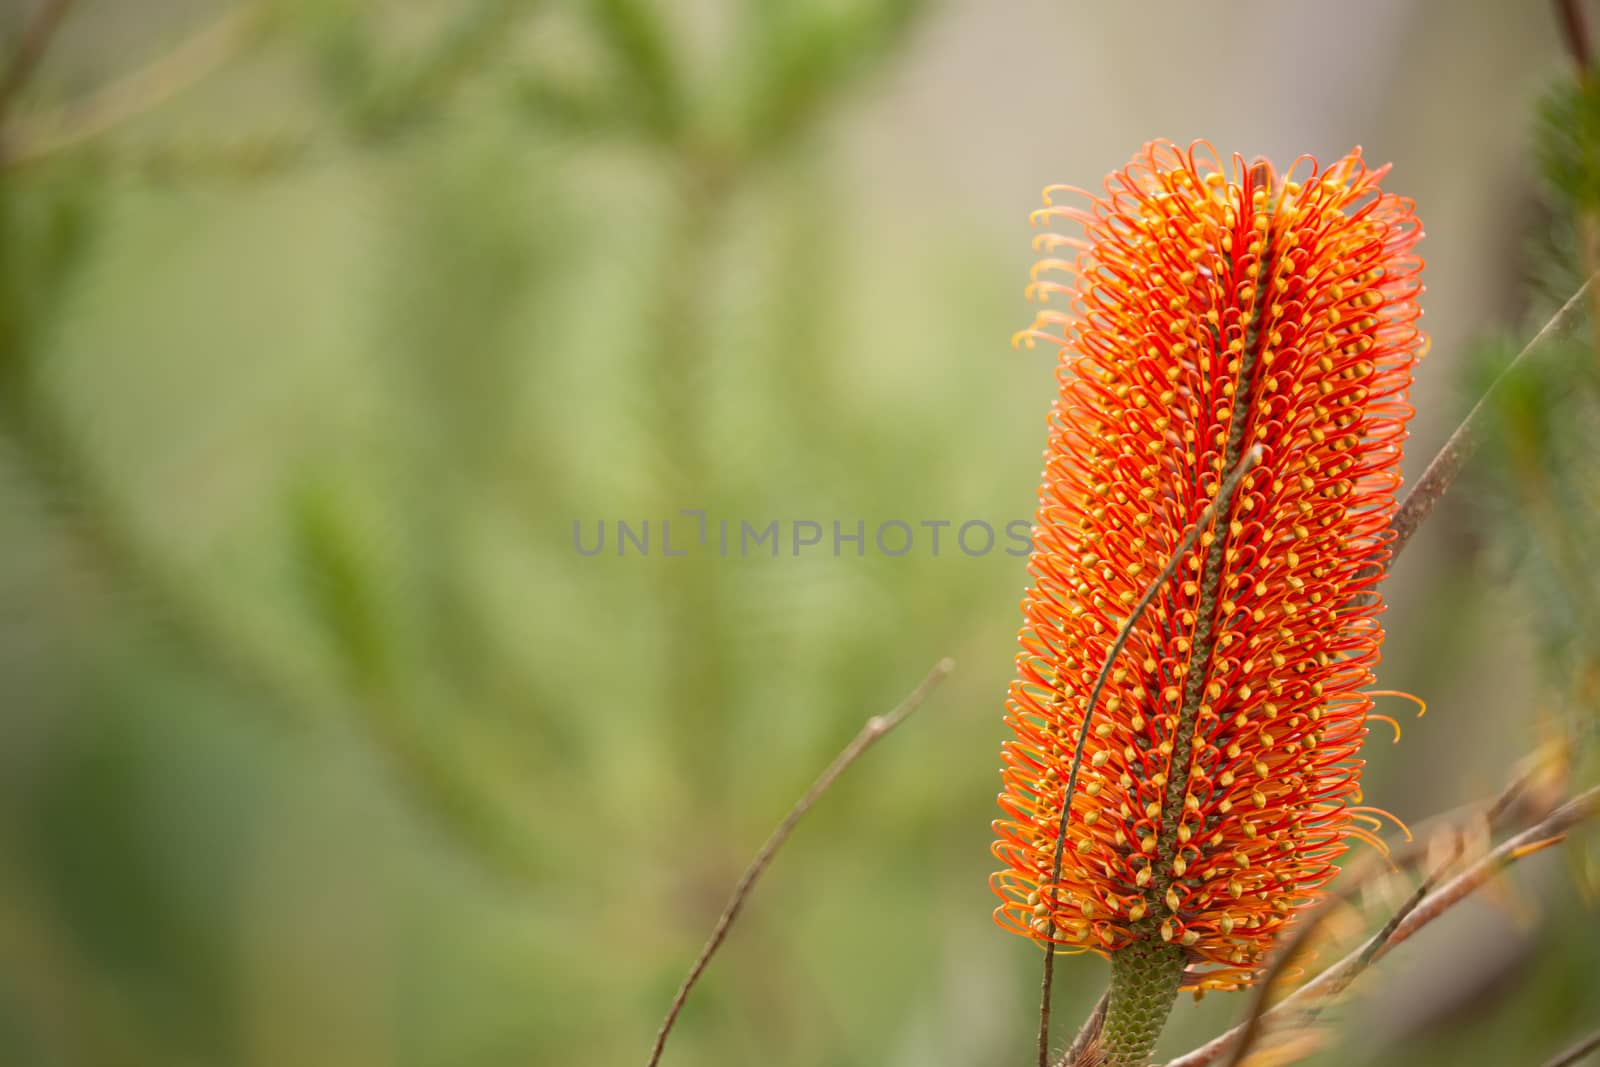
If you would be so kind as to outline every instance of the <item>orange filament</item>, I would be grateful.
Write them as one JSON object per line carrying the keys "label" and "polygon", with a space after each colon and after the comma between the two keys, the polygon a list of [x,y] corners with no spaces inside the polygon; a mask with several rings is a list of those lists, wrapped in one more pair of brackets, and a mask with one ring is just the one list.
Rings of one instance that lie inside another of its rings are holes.
{"label": "orange filament", "polygon": [[1385,722],[1391,725],[1394,731],[1394,736],[1393,743],[1398,744],[1401,739],[1401,727],[1397,720],[1389,716],[1369,712],[1367,716],[1369,721],[1374,720]]}

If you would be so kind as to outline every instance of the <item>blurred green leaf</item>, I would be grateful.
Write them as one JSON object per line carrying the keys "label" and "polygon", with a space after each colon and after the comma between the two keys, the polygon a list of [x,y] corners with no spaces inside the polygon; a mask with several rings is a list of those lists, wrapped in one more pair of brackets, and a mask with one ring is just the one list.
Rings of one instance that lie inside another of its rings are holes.
{"label": "blurred green leaf", "polygon": [[0,179],[0,418],[18,418],[18,405],[26,404],[47,343],[46,333],[54,325],[71,290],[72,282],[90,252],[100,209],[94,188],[75,167],[61,167],[40,182],[25,184]]}
{"label": "blurred green leaf", "polygon": [[414,131],[438,119],[447,108],[461,83],[490,66],[493,52],[511,45],[515,20],[538,10],[540,0],[473,0],[451,8],[430,34],[426,44],[400,56],[386,38],[382,9],[356,0],[339,0],[331,4],[308,3],[298,19],[290,20],[313,46],[314,72],[329,100],[338,108],[343,126],[359,140],[377,143]]}
{"label": "blurred green leaf", "polygon": [[1546,93],[1537,107],[1535,130],[1535,155],[1542,178],[1574,211],[1589,212],[1600,210],[1600,78],[1567,79]]}
{"label": "blurred green leaf", "polygon": [[617,94],[636,118],[638,127],[663,144],[672,144],[683,134],[687,119],[687,93],[671,30],[655,0],[584,0],[584,11],[612,58],[612,75],[616,80]]}
{"label": "blurred green leaf", "polygon": [[873,73],[903,46],[932,4],[927,0],[861,0],[849,3],[818,3],[805,0],[748,0],[745,7],[748,24],[746,51],[751,69],[742,122],[742,142],[750,156],[760,158],[790,143],[823,115],[827,106],[863,78]]}
{"label": "blurred green leaf", "polygon": [[293,542],[315,619],[322,627],[328,643],[338,652],[358,689],[369,692],[386,688],[391,682],[392,649],[378,586],[371,573],[373,563],[370,550],[364,547],[335,488],[326,477],[310,474],[295,488],[288,508],[294,525]]}

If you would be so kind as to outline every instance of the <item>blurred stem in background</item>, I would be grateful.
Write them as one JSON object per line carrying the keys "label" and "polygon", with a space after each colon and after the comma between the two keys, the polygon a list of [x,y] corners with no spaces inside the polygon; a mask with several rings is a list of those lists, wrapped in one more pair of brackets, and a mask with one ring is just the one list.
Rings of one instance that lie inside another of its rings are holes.
{"label": "blurred stem in background", "polygon": [[[661,165],[669,191],[665,241],[654,272],[656,294],[647,298],[641,366],[649,368],[647,395],[655,454],[645,459],[656,489],[652,515],[671,522],[680,539],[698,527],[686,510],[725,515],[737,494],[709,432],[717,424],[710,319],[728,271],[720,259],[729,215],[778,162],[792,163],[810,147],[814,130],[850,84],[871,73],[897,52],[928,6],[921,0],[877,0],[838,7],[791,0],[739,4],[726,56],[739,60],[713,69],[725,81],[742,79],[748,86],[731,116],[712,106],[726,95],[692,79],[685,43],[676,38],[660,7],[643,0],[595,0],[582,8],[604,55],[605,89],[584,93],[537,78],[524,87],[525,100],[544,117],[574,121],[586,128],[630,133]],[[733,758],[723,749],[734,692],[725,655],[730,629],[724,569],[711,552],[696,552],[660,569],[658,595],[667,642],[662,715],[681,775],[698,788],[707,807],[725,805],[735,798],[717,795],[718,770]],[[818,381],[820,345],[783,352],[790,381]],[[786,307],[816,299],[797,285],[778,299]]]}
{"label": "blurred stem in background", "polygon": [[[1593,60],[1587,16],[1581,0],[1554,0],[1559,25],[1574,66],[1574,79],[1580,91],[1589,89],[1594,81]],[[1600,270],[1600,203],[1577,205],[1574,220],[1579,238],[1581,261],[1586,277]],[[1594,351],[1600,355],[1600,291],[1591,296],[1591,327]],[[1592,154],[1600,149],[1600,142],[1584,137],[1588,144],[1578,150],[1580,154]],[[1600,161],[1590,159],[1578,164],[1584,170],[1600,174]],[[1548,172],[1545,179],[1552,180]]]}
{"label": "blurred stem in background", "polygon": [[[660,264],[662,285],[652,321],[654,389],[658,423],[654,437],[663,447],[656,464],[662,472],[656,516],[676,516],[693,507],[719,514],[725,497],[719,490],[716,459],[706,438],[711,369],[706,364],[706,301],[714,295],[703,280],[715,277],[714,255],[729,198],[737,192],[737,177],[722,171],[717,163],[684,158],[676,194],[676,217],[668,225],[667,245]],[[720,721],[726,714],[727,680],[721,654],[724,623],[718,612],[723,600],[715,558],[698,552],[676,565],[660,569],[661,601],[667,608],[664,632],[671,635],[667,654],[669,677],[666,705],[671,711],[678,764],[687,780],[710,784],[717,782],[716,768],[726,765],[726,755],[712,739],[727,737]],[[728,798],[704,797],[713,805]],[[676,525],[681,532],[691,525],[680,520]]]}
{"label": "blurred stem in background", "polygon": [[[1600,561],[1594,547],[1600,543],[1600,483],[1593,463],[1600,446],[1600,295],[1591,295],[1589,343],[1566,339],[1507,381],[1493,410],[1482,459],[1474,469],[1478,491],[1467,495],[1501,567],[1513,570],[1528,599],[1527,624],[1542,660],[1549,728],[1567,737],[1580,780],[1589,778],[1600,764]],[[1572,62],[1572,73],[1550,88],[1539,105],[1533,136],[1545,219],[1529,249],[1533,292],[1531,318],[1543,317],[1567,293],[1600,268],[1600,79],[1595,78],[1585,8],[1574,0],[1555,0],[1554,11]],[[1488,382],[1507,358],[1507,345],[1486,345],[1475,357],[1471,389]]]}
{"label": "blurred stem in background", "polygon": [[[299,539],[307,573],[320,592],[313,600],[352,662],[345,676],[352,688],[322,676],[316,665],[251,630],[223,599],[200,590],[199,581],[147,543],[127,507],[107,486],[49,390],[44,364],[52,318],[65,300],[96,226],[97,189],[92,178],[0,169],[0,374],[0,415],[18,461],[40,497],[72,530],[102,576],[136,594],[142,609],[180,640],[186,652],[232,676],[265,704],[303,725],[321,720],[323,709],[344,705],[410,788],[497,869],[514,872],[525,867],[506,801],[486,788],[479,762],[465,758],[459,723],[438,724],[427,731],[405,688],[387,683],[380,668],[394,660],[385,654],[365,589],[382,580],[359,574],[358,556],[344,542],[335,502],[311,489],[299,494]],[[525,4],[489,2],[471,6],[409,62],[388,66],[385,79],[342,86],[352,97],[339,112],[356,142],[376,145],[412,128],[448,100],[448,92],[503,38],[510,16]],[[213,70],[264,12],[260,5],[243,5],[178,47],[180,63],[158,60],[139,74],[96,94],[92,106],[67,108],[65,114],[89,115],[96,134],[162,100],[173,86],[165,74],[169,65],[200,76]],[[19,160],[64,150],[81,139],[45,130],[43,148],[26,139],[31,126],[7,124],[2,145],[22,144]],[[338,22],[343,48],[358,50],[368,28],[349,20]],[[445,603],[440,632],[469,641],[471,633]],[[41,52],[47,43],[41,30],[25,38],[24,52]],[[458,319],[481,329],[493,329],[493,314]],[[39,17],[58,27],[65,7],[54,4]],[[434,560],[449,548],[429,544],[419,555]],[[14,73],[7,78],[8,98],[22,87]],[[459,460],[471,465],[487,451],[481,448]],[[447,343],[428,350],[444,358],[452,351]],[[444,503],[428,514],[456,514]],[[58,165],[69,175],[75,164],[68,159]],[[438,485],[455,484],[434,470]],[[462,428],[475,420],[456,417]]]}

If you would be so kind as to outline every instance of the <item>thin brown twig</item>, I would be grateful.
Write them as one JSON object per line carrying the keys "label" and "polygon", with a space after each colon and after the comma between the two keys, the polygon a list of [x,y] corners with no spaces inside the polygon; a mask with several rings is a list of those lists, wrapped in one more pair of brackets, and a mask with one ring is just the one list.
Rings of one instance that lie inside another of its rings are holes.
{"label": "thin brown twig", "polygon": [[[1307,916],[1288,945],[1278,953],[1269,969],[1257,985],[1238,1040],[1228,1061],[1228,1067],[1240,1067],[1264,1028],[1264,1019],[1271,990],[1288,966],[1338,904],[1349,899],[1360,886],[1353,885]],[[1363,968],[1371,963],[1371,957],[1434,888],[1460,856],[1462,849],[1462,839],[1458,836],[1450,857],[1428,874],[1366,946],[1367,956],[1361,964]]]}
{"label": "thin brown twig", "polygon": [[[1413,825],[1407,841],[1392,848],[1386,863],[1353,864],[1340,874],[1340,888],[1335,891],[1339,900],[1349,900],[1389,870],[1408,870],[1435,852],[1434,845],[1445,835],[1463,852],[1486,853],[1496,832],[1503,830],[1516,831],[1549,815],[1561,802],[1561,798],[1545,799],[1545,791],[1532,789],[1533,780],[1545,773],[1546,762],[1537,754],[1517,762],[1520,768],[1494,799],[1464,805],[1439,813]],[[1362,859],[1370,860],[1378,854],[1372,853]]]}
{"label": "thin brown twig", "polygon": [[30,80],[49,48],[51,42],[73,6],[73,0],[43,0],[39,8],[25,26],[16,49],[0,77],[0,118],[5,115]]}
{"label": "thin brown twig", "polygon": [[915,712],[954,668],[954,661],[947,657],[939,661],[909,695],[888,714],[873,716],[820,775],[768,838],[739,879],[711,934],[678,990],[658,1031],[647,1062],[652,1067],[659,1063],[668,1037],[685,1002],[712,958],[726,938],[755,885],[799,822],[830,787],[864,752]]}
{"label": "thin brown twig", "polygon": [[1074,1067],[1092,1042],[1098,1038],[1102,1030],[1109,1005],[1110,991],[1109,986],[1102,994],[1074,1040],[1056,1067]]}
{"label": "thin brown twig", "polygon": [[1592,55],[1587,28],[1587,22],[1580,0],[1555,0],[1558,20],[1561,26],[1563,38],[1581,77],[1587,75],[1592,65]]}
{"label": "thin brown twig", "polygon": [[[1050,903],[1054,903],[1056,886],[1060,879],[1069,820],[1090,726],[1101,693],[1119,656],[1140,619],[1181,564],[1182,560],[1208,528],[1216,513],[1226,514],[1229,502],[1242,479],[1261,459],[1262,449],[1257,445],[1244,455],[1222,483],[1215,498],[1207,504],[1195,524],[1180,542],[1159,574],[1153,579],[1120,628],[1088,696],[1064,793],[1062,810],[1058,825],[1050,881],[1041,899],[1048,893]],[[1044,945],[1037,1051],[1038,1067],[1049,1067],[1049,1037],[1055,949],[1053,942],[1047,940]]]}
{"label": "thin brown twig", "polygon": [[1048,941],[1044,944],[1044,961],[1042,971],[1040,999],[1039,1028],[1037,1041],[1038,1067],[1048,1067],[1049,1053],[1049,1038],[1055,950],[1053,943]]}
{"label": "thin brown twig", "polygon": [[1352,881],[1306,916],[1297,925],[1291,938],[1275,955],[1271,963],[1254,988],[1251,1003],[1241,1024],[1242,1031],[1228,1064],[1235,1065],[1241,1063],[1261,1031],[1271,992],[1289,966],[1338,907],[1349,902],[1370,878]]}
{"label": "thin brown twig", "polygon": [[1600,1030],[1597,1030],[1549,1060],[1543,1067],[1571,1067],[1579,1062],[1590,1053],[1600,1050]]}
{"label": "thin brown twig", "polygon": [[[1567,328],[1597,278],[1592,274],[1520,351],[1480,398],[1433,458],[1419,480],[1408,492],[1390,525],[1392,534],[1390,563],[1397,557],[1449,487],[1478,444],[1478,421],[1502,386],[1530,355],[1551,337]],[[1366,576],[1377,573],[1376,568],[1365,571]]]}
{"label": "thin brown twig", "polygon": [[1507,828],[1505,822],[1512,814],[1526,814],[1529,818],[1542,819],[1554,809],[1555,803],[1533,807],[1529,812],[1522,812],[1519,806],[1524,800],[1533,779],[1545,771],[1543,764],[1535,760],[1514,776],[1494,799],[1486,803],[1464,805],[1428,818],[1414,825],[1410,841],[1394,853],[1394,863],[1403,868],[1420,860],[1441,831],[1453,831],[1458,838],[1466,833],[1472,820],[1481,817],[1484,832],[1488,833]]}
{"label": "thin brown twig", "polygon": [[[1331,966],[1262,1016],[1268,1020],[1314,1007],[1343,991],[1368,967],[1463,900],[1512,863],[1547,846],[1561,842],[1570,828],[1600,813],[1600,786],[1579,794],[1532,827],[1506,840],[1434,892],[1427,895],[1391,930],[1382,931],[1358,949]],[[1167,1067],[1205,1067],[1229,1051],[1245,1031],[1242,1025],[1228,1031],[1203,1046],[1168,1062]]]}
{"label": "thin brown twig", "polygon": [[1531,782],[1543,769],[1542,763],[1536,758],[1529,761],[1525,769],[1509,782],[1496,799],[1485,811],[1485,819],[1491,828],[1495,827],[1516,804],[1521,801]]}
{"label": "thin brown twig", "polygon": [[[1578,85],[1582,87],[1588,83],[1593,74],[1593,53],[1588,30],[1587,19],[1581,0],[1555,0],[1555,12],[1563,40],[1573,61]],[[1585,270],[1591,274],[1600,268],[1600,219],[1593,210],[1581,209],[1576,211],[1580,258]],[[1591,330],[1596,344],[1596,350],[1600,353],[1600,293],[1592,302]]]}
{"label": "thin brown twig", "polygon": [[1402,923],[1414,912],[1441,881],[1462,854],[1462,840],[1458,837],[1450,855],[1425,877],[1410,897],[1397,908],[1391,917],[1363,949],[1355,970],[1363,970],[1371,964],[1379,951],[1389,943]]}
{"label": "thin brown twig", "polygon": [[[1382,868],[1370,868],[1364,876],[1349,877],[1350,871],[1336,892],[1296,924],[1293,935],[1279,951],[1256,985],[1250,1006],[1242,1023],[1242,1034],[1229,1061],[1230,1067],[1242,1064],[1255,1040],[1260,1037],[1272,990],[1292,962],[1336,909],[1352,900],[1372,882],[1386,873]],[[1540,768],[1536,764],[1513,777],[1494,799],[1471,813],[1459,812],[1437,818],[1451,824],[1453,843],[1450,857],[1424,878],[1416,890],[1392,916],[1378,936],[1367,943],[1374,951],[1434,888],[1464,851],[1468,820],[1481,817],[1486,833],[1497,826]],[[1393,861],[1395,866],[1405,869],[1418,860],[1436,834],[1420,823],[1407,846]]]}
{"label": "thin brown twig", "polygon": [[146,112],[210,75],[235,55],[261,23],[267,7],[259,2],[236,6],[210,24],[199,29],[147,65],[46,116],[13,122],[0,133],[0,166],[13,166],[32,162],[102,134]]}
{"label": "thin brown twig", "polygon": [[1323,1001],[1308,1008],[1303,1021],[1309,1025],[1334,997],[1343,991],[1355,978],[1372,964],[1380,951],[1386,951],[1400,927],[1422,904],[1461,855],[1463,842],[1458,836],[1451,855],[1426,877],[1413,894],[1407,898],[1375,936],[1369,940],[1348,975],[1331,989]]}

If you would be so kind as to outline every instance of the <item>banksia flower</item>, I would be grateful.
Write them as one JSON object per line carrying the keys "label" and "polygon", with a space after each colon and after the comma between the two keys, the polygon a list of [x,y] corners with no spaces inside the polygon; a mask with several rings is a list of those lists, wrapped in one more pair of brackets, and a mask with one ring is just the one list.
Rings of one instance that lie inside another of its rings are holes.
{"label": "banksia flower", "polygon": [[[1421,233],[1410,202],[1383,191],[1357,151],[1324,170],[1305,158],[1280,175],[1266,162],[1223,164],[1208,147],[1155,142],[1106,181],[1103,197],[1052,187],[1034,222],[1076,224],[1082,235],[1042,234],[1030,294],[1048,305],[1019,339],[1061,346],[1015,680],[1009,693],[997,859],[998,923],[1041,942],[1111,957],[1113,994],[1100,1051],[1109,1065],[1144,1062],[1178,989],[1248,985],[1286,924],[1316,898],[1352,838],[1374,839],[1372,812],[1357,806],[1371,682],[1382,639],[1377,585],[1385,571],[1413,366],[1425,347],[1417,323],[1421,261],[1411,252]],[[1129,633],[1091,716],[1056,881],[1051,878],[1068,782],[1093,683],[1136,604],[1201,521],[1205,526]],[[1230,495],[1219,491],[1252,458]],[[1062,191],[1086,202],[1056,204]]]}

